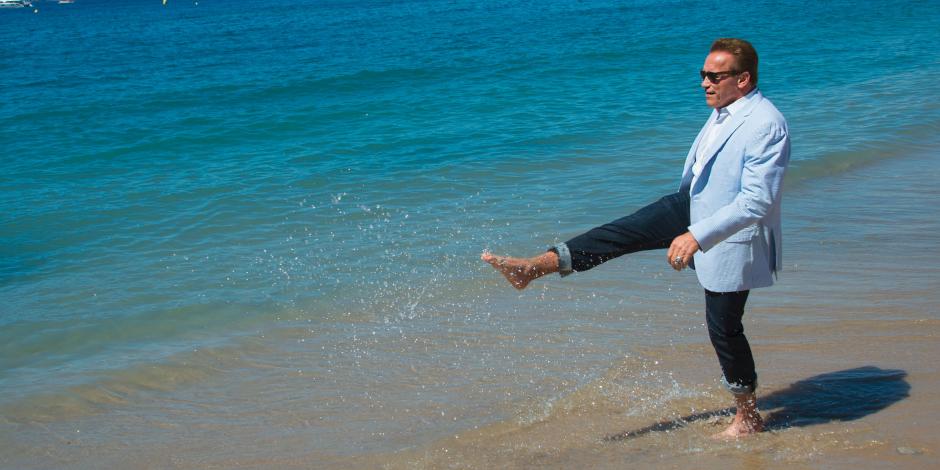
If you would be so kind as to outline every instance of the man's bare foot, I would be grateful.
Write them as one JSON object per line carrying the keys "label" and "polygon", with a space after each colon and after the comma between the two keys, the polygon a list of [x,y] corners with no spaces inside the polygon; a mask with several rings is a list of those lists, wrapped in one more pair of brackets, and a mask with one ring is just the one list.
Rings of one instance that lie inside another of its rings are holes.
{"label": "man's bare foot", "polygon": [[558,271],[558,257],[556,253],[550,251],[532,258],[517,258],[497,256],[485,251],[480,258],[491,265],[496,269],[517,289],[522,290],[533,280],[545,275]]}
{"label": "man's bare foot", "polygon": [[728,440],[735,439],[758,433],[763,431],[764,425],[763,420],[756,407],[756,397],[752,394],[735,397],[737,407],[736,414],[730,426],[722,432],[713,435],[712,438],[720,440]]}
{"label": "man's bare foot", "polygon": [[758,413],[757,419],[741,419],[736,415],[731,425],[723,431],[712,435],[712,438],[719,440],[731,440],[758,433],[763,431],[763,422]]}

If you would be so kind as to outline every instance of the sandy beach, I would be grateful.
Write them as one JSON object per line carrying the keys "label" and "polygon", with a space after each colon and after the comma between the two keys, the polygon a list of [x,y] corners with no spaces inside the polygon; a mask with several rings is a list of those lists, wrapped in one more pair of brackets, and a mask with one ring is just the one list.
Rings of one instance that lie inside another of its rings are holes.
{"label": "sandy beach", "polygon": [[[378,468],[667,468],[737,469],[766,468],[936,468],[939,440],[936,433],[940,376],[928,359],[940,353],[937,343],[940,321],[923,319],[903,321],[862,320],[826,325],[766,329],[756,324],[751,331],[762,339],[755,348],[763,364],[772,364],[772,378],[764,382],[760,402],[769,430],[751,438],[730,442],[717,442],[709,437],[731,421],[725,393],[719,386],[702,386],[713,382],[710,351],[706,346],[646,352],[652,356],[669,358],[658,361],[657,368],[671,371],[677,387],[664,389],[664,396],[638,396],[628,382],[648,365],[637,361],[624,361],[607,377],[561,403],[544,420],[530,424],[505,423],[448,437],[424,448],[355,463]],[[891,346],[903,341],[903,349]]]}

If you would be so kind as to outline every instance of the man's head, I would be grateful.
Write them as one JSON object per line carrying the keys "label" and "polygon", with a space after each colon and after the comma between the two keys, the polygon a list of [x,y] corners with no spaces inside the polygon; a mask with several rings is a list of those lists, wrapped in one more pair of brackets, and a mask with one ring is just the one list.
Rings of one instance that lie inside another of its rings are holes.
{"label": "man's head", "polygon": [[701,86],[706,91],[706,101],[708,105],[716,109],[725,107],[744,96],[756,87],[757,81],[758,58],[755,50],[751,44],[745,40],[732,38],[723,38],[715,41],[712,45],[701,72],[702,78]]}

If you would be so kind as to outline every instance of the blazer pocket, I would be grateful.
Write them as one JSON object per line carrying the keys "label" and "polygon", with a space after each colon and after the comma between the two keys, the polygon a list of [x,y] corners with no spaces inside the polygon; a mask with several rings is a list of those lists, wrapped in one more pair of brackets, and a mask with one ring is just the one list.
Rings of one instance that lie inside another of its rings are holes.
{"label": "blazer pocket", "polygon": [[728,242],[748,242],[754,238],[759,232],[759,224],[755,224],[744,228],[728,237],[725,241]]}

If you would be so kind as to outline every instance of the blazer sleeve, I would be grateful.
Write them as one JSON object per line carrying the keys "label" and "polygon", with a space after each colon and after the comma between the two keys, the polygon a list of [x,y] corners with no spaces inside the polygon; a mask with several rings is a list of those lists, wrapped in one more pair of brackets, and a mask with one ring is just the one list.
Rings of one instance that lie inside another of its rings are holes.
{"label": "blazer sleeve", "polygon": [[768,120],[752,131],[744,150],[745,154],[741,178],[741,187],[732,202],[720,208],[711,215],[688,227],[703,252],[708,250],[732,235],[764,218],[772,208],[779,204],[783,178],[789,160],[790,146],[788,133],[785,122]]}

